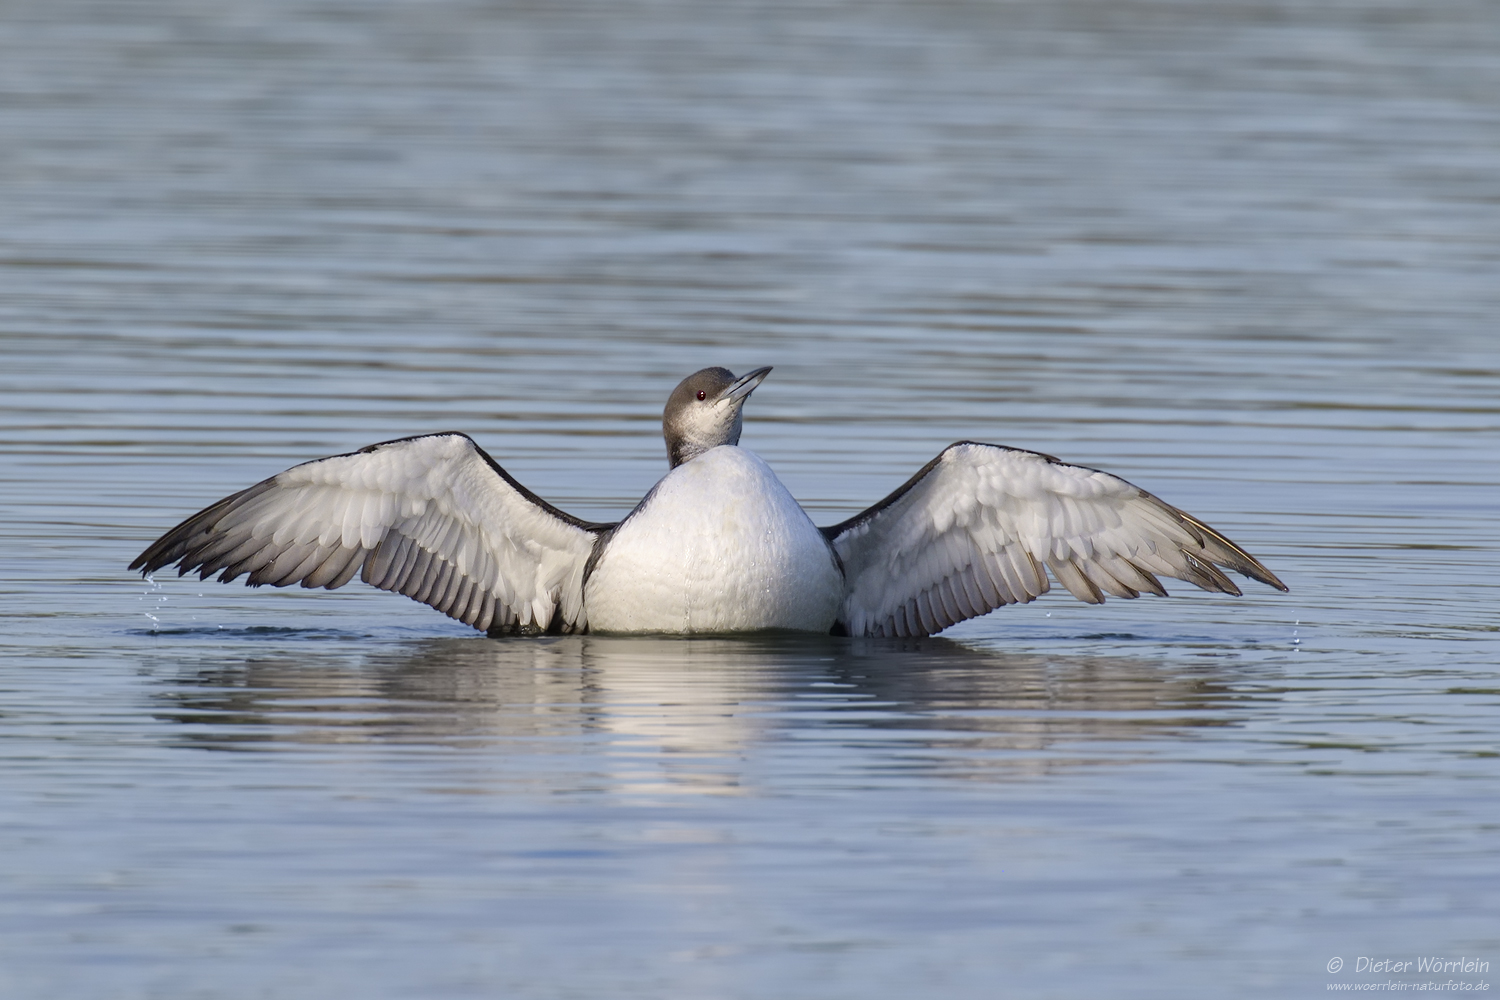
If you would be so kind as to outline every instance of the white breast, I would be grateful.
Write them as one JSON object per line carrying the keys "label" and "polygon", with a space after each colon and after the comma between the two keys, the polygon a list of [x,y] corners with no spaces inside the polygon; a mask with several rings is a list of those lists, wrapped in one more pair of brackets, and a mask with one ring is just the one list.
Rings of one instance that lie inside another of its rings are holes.
{"label": "white breast", "polygon": [[717,632],[772,628],[829,632],[843,600],[843,578],[825,538],[761,458],[737,446],[719,446],[672,470],[654,489],[642,505],[615,530],[586,585],[583,599],[591,632]]}

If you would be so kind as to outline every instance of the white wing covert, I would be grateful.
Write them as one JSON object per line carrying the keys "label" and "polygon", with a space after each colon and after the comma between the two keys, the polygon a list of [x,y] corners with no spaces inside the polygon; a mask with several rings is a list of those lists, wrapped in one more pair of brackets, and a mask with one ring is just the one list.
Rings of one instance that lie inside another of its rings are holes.
{"label": "white wing covert", "polygon": [[950,446],[882,502],[846,522],[822,529],[845,566],[846,595],[840,622],[849,635],[900,636],[926,635],[1008,604],[1029,602],[1050,589],[1047,571],[1079,600],[1102,604],[1106,594],[1133,599],[1143,592],[1167,596],[1157,575],[1179,578],[1209,591],[1240,595],[1238,587],[1217,567],[1224,566],[1283,591],[1287,589],[1268,569],[1216,530],[1120,478],[1096,470],[1064,464],[1048,455],[965,440]]}
{"label": "white wing covert", "polygon": [[600,532],[610,526],[584,522],[547,504],[521,486],[466,435],[451,433],[405,438],[298,465],[204,509],[165,534],[130,565],[146,574],[176,562],[180,575],[197,570],[201,579],[217,572],[222,583],[249,573],[247,584],[337,589],[358,573],[366,583],[413,598],[480,630],[583,631],[587,626],[582,597],[583,570]]}

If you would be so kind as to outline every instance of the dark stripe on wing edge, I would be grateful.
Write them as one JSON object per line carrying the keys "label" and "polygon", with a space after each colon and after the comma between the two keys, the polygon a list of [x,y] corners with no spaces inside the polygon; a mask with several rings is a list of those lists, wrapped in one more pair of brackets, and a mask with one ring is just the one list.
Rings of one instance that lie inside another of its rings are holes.
{"label": "dark stripe on wing edge", "polygon": [[1016,452],[1035,455],[1053,464],[1066,464],[1053,456],[1025,449],[968,440],[961,440],[947,446],[893,492],[872,506],[841,523],[819,529],[830,542],[845,532],[866,522],[882,512],[900,499],[932,471],[953,448],[968,445],[995,448],[1003,451]]}
{"label": "dark stripe on wing edge", "polygon": [[[275,487],[279,472],[245,489],[230,495],[191,515],[162,535],[128,565],[128,569],[148,574],[190,555],[198,534],[212,531],[219,519],[233,507]],[[490,468],[528,502],[571,526],[599,535],[609,531],[616,524],[585,521],[550,504],[518,482],[469,436],[461,432],[436,432],[405,437],[372,444],[351,452],[314,459],[289,467],[296,468],[330,459],[375,452],[383,447],[427,438],[457,436],[465,439]],[[183,566],[181,573],[187,572],[189,567]]]}
{"label": "dark stripe on wing edge", "polygon": [[932,471],[954,447],[969,445],[1034,455],[1052,464],[1098,472],[1128,483],[1144,496],[1162,507],[1192,533],[1205,535],[1223,547],[1232,558],[1219,561],[1245,576],[1287,593],[1290,589],[1257,559],[1224,535],[1204,522],[1116,475],[1105,471],[1065,462],[1049,454],[1020,448],[970,440],[961,440],[946,447],[893,492],[866,510],[838,524],[818,529],[830,543],[847,531],[867,522],[899,500]]}
{"label": "dark stripe on wing edge", "polygon": [[[591,522],[580,519],[548,503],[516,480],[490,455],[468,435],[462,432],[434,432],[395,439],[366,446],[346,455],[371,453],[383,447],[427,438],[455,436],[464,438],[488,466],[528,502],[574,527],[597,534],[614,527],[614,523]],[[346,457],[341,455],[328,457]]]}

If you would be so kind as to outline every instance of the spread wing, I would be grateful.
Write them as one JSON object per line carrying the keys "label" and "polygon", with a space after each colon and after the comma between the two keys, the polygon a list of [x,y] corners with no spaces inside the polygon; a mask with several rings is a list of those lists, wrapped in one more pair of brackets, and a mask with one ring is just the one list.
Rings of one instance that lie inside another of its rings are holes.
{"label": "spread wing", "polygon": [[1029,602],[1050,589],[1047,570],[1079,600],[1102,604],[1106,594],[1133,599],[1143,592],[1167,596],[1157,576],[1180,578],[1205,590],[1239,595],[1241,590],[1217,567],[1224,566],[1283,591],[1288,589],[1258,561],[1211,527],[1123,480],[1103,472],[1064,464],[1046,455],[982,443],[959,442],[948,447],[904,485],[874,507],[838,525],[822,529],[845,566],[846,594],[841,620],[849,635],[903,636],[926,635],[1007,604]]}
{"label": "spread wing", "polygon": [[298,465],[206,508],[168,531],[129,566],[147,574],[175,562],[181,575],[193,571],[228,582],[248,572],[247,584],[336,589],[359,573],[366,583],[413,598],[478,629],[580,631],[587,626],[581,594],[584,568],[599,533],[610,527],[581,521],[545,503],[514,480],[465,434],[449,433],[401,439]]}

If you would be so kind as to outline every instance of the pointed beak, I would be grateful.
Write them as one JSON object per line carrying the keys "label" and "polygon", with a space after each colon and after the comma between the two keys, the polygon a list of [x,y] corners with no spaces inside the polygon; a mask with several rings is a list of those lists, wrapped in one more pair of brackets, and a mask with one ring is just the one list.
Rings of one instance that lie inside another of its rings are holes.
{"label": "pointed beak", "polygon": [[772,370],[771,365],[750,372],[737,380],[722,393],[718,401],[722,402],[742,400],[750,394],[767,376]]}

